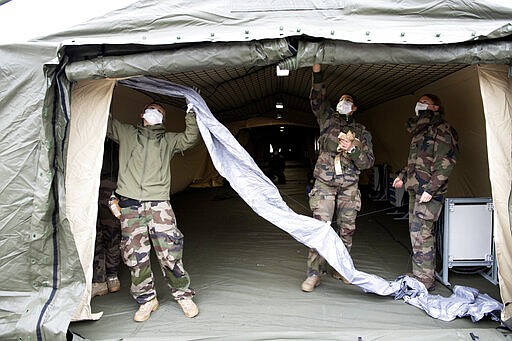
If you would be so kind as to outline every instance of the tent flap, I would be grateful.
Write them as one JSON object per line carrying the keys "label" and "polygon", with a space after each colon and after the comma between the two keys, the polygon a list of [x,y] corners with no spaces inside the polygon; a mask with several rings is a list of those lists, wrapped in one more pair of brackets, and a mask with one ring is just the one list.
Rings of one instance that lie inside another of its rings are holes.
{"label": "tent flap", "polygon": [[315,63],[338,65],[343,64],[454,64],[512,64],[512,41],[492,41],[473,43],[428,46],[424,45],[360,44],[344,41],[325,40],[320,42],[301,41],[296,57],[289,58],[279,64],[281,69],[297,69],[301,67],[311,66]]}
{"label": "tent flap", "polygon": [[486,124],[489,166],[489,174],[491,181],[492,194],[495,211],[494,236],[498,266],[498,272],[500,291],[505,308],[502,313],[502,320],[512,319],[512,274],[509,269],[512,268],[512,246],[511,215],[509,201],[512,190],[512,165],[511,161],[512,149],[512,78],[508,77],[508,65],[487,65],[477,67],[482,97]]}
{"label": "tent flap", "polygon": [[95,78],[121,78],[136,75],[158,75],[180,71],[203,70],[201,69],[234,66],[259,65],[267,65],[291,56],[291,51],[286,39],[278,39],[259,42],[214,44],[209,44],[180,49],[173,51],[162,51],[122,56],[99,57],[91,60],[75,62],[66,67],[66,76],[73,81]]}

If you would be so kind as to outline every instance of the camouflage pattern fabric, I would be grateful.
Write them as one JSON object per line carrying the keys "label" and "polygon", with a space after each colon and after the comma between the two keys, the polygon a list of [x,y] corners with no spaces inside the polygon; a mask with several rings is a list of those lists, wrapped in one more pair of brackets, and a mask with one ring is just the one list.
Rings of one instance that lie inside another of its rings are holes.
{"label": "camouflage pattern fabric", "polygon": [[425,283],[434,283],[435,279],[435,266],[436,250],[435,243],[434,222],[438,219],[442,209],[442,202],[434,199],[424,203],[419,203],[421,195],[417,194],[413,191],[409,191],[409,229],[412,248],[412,266],[413,274],[421,279]]}
{"label": "camouflage pattern fabric", "polygon": [[[357,225],[355,225],[357,214],[361,207],[361,198],[357,183],[341,187],[330,186],[316,179],[313,189],[309,192],[309,202],[314,218],[323,221],[331,221],[336,214],[336,225],[338,229],[338,233],[349,253],[352,246],[352,239]],[[318,276],[326,273],[326,261],[319,255],[315,249],[310,249],[308,254],[307,267],[307,276],[317,275]]]}
{"label": "camouflage pattern fabric", "polygon": [[93,264],[93,277],[92,282],[97,283],[105,283],[108,276],[117,275],[119,268],[121,255],[120,252],[121,229],[119,220],[114,217],[111,212],[108,205],[108,201],[113,189],[115,190],[116,182],[104,179],[100,183],[98,207],[98,215],[96,227],[96,233],[95,248]]}
{"label": "camouflage pattern fabric", "polygon": [[150,258],[151,245],[152,245],[160,264],[164,276],[175,300],[178,300],[194,296],[194,291],[189,288],[190,279],[182,264],[183,242],[184,235],[177,228],[175,215],[169,201],[153,201],[139,202],[135,205],[124,207],[122,199],[120,203],[122,208],[121,224],[122,234],[121,245],[123,260],[130,269],[132,282],[131,291],[133,298],[140,304],[146,303],[156,297],[153,273],[151,269]]}
{"label": "camouflage pattern fabric", "polygon": [[[315,183],[313,188],[309,194],[310,198],[310,206],[314,218],[324,221],[332,221],[335,216],[338,232],[348,250],[352,248],[352,238],[356,229],[355,222],[357,214],[361,207],[360,193],[358,189],[359,174],[362,170],[372,168],[374,161],[372,138],[370,132],[366,130],[365,126],[354,121],[352,116],[338,114],[330,105],[326,96],[326,91],[323,81],[323,73],[313,73],[313,83],[310,95],[311,108],[318,122],[320,130],[319,145],[319,154],[314,171]],[[307,276],[325,274],[325,260],[312,248],[308,253],[307,268]],[[349,131],[353,132],[353,137],[358,140],[355,150],[350,153],[338,152],[339,138],[340,133],[348,133]],[[341,173],[336,174],[335,159],[340,161]]]}
{"label": "camouflage pattern fabric", "polygon": [[410,146],[407,167],[398,175],[405,183],[406,190],[421,194],[425,191],[432,195],[437,201],[442,201],[448,187],[448,178],[454,168],[458,151],[457,133],[442,117],[440,113],[426,110],[420,112],[420,116],[411,118],[408,123],[408,131],[413,134]]}

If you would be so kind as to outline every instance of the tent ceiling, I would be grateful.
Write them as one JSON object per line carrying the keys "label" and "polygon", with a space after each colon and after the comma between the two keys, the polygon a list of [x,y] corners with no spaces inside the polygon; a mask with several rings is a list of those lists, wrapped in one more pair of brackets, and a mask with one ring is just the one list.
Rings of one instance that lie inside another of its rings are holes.
{"label": "tent ceiling", "polygon": [[[299,112],[310,113],[310,106],[308,98],[311,84],[311,68],[304,68],[290,71],[289,77],[277,77],[275,64],[267,66],[239,67],[210,69],[199,71],[178,72],[159,76],[175,83],[197,87],[213,113],[221,121],[225,123],[262,116],[275,118],[279,110],[288,119],[293,120],[293,115]],[[364,64],[360,65],[329,65],[324,67],[329,100],[335,104],[342,92],[352,93],[356,98],[360,113],[380,103],[402,96],[410,94],[430,83],[442,78],[467,66],[458,64],[428,65],[396,64]],[[162,97],[156,94],[148,94],[153,99],[176,106],[184,106],[182,101]],[[284,109],[276,109],[275,104],[279,101],[283,102]]]}

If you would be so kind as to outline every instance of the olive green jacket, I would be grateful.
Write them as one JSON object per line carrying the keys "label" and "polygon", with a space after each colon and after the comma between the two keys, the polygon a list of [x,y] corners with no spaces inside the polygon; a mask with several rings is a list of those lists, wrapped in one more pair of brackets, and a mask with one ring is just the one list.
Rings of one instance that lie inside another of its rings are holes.
{"label": "olive green jacket", "polygon": [[170,167],[170,161],[175,153],[184,151],[192,147],[198,142],[199,132],[194,112],[185,116],[186,127],[185,131],[180,133],[166,132],[163,125],[145,126],[141,125],[137,126],[122,123],[114,119],[109,119],[107,131],[107,136],[119,143],[119,171],[116,191],[119,195],[142,201],[161,201],[170,199],[171,176]]}

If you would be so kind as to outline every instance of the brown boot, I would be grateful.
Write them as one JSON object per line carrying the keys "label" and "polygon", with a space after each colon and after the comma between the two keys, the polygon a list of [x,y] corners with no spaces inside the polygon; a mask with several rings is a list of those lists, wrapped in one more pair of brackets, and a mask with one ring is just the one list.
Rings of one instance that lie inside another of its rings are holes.
{"label": "brown boot", "polygon": [[95,297],[96,296],[102,296],[108,293],[109,292],[108,290],[107,283],[103,282],[104,283],[92,283],[91,294],[91,298]]}
{"label": "brown boot", "polygon": [[116,292],[120,290],[120,282],[117,276],[113,275],[108,277],[107,280],[108,291],[111,293]]}
{"label": "brown boot", "polygon": [[150,317],[151,313],[157,310],[159,306],[159,304],[156,298],[152,299],[152,300],[140,305],[138,310],[135,314],[134,316],[134,320],[138,322],[142,322],[147,320]]}
{"label": "brown boot", "polygon": [[313,291],[315,287],[319,286],[321,280],[319,276],[314,275],[306,278],[303,282],[301,287],[303,291],[307,292],[311,292]]}
{"label": "brown boot", "polygon": [[433,278],[421,277],[416,275],[412,273],[407,273],[406,275],[417,280],[425,285],[427,291],[434,291],[435,289],[435,279]]}
{"label": "brown boot", "polygon": [[185,298],[177,301],[184,313],[186,317],[192,318],[198,315],[199,311],[197,305],[193,302],[191,298]]}

